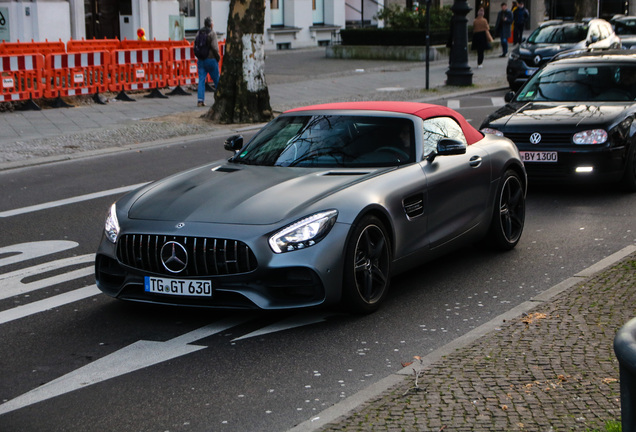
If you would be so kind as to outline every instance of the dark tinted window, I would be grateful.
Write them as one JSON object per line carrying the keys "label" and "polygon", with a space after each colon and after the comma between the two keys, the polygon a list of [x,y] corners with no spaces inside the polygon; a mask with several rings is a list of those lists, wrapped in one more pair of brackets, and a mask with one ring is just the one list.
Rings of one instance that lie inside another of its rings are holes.
{"label": "dark tinted window", "polygon": [[636,35],[636,19],[632,19],[628,20],[624,20],[618,21],[614,23],[615,31],[616,35]]}
{"label": "dark tinted window", "polygon": [[533,76],[517,97],[517,101],[604,101],[608,102],[615,101],[636,101],[636,65],[620,64],[596,64],[592,65],[565,65],[544,68]]}
{"label": "dark tinted window", "polygon": [[414,144],[413,123],[410,119],[391,117],[325,115],[286,115],[278,118],[266,126],[232,161],[237,163],[270,166],[309,167],[375,167],[401,165],[414,161]]}
{"label": "dark tinted window", "polygon": [[567,25],[551,25],[539,28],[534,31],[529,38],[527,42],[536,44],[541,43],[549,43],[553,44],[562,43],[577,43],[587,38],[588,26],[585,24],[569,24]]}

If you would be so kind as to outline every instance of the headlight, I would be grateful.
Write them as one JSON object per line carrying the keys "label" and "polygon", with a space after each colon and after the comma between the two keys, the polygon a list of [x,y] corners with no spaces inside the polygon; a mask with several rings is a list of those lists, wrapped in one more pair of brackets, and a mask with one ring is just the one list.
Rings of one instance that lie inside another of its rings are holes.
{"label": "headlight", "polygon": [[335,223],[338,213],[335,209],[323,212],[317,213],[302,219],[284,228],[271,236],[269,240],[270,246],[275,253],[280,253],[298,250],[315,245],[326,236]]}
{"label": "headlight", "polygon": [[573,137],[573,143],[580,145],[585,145],[602,144],[606,142],[608,138],[608,135],[606,131],[602,129],[595,129],[593,130],[589,130],[576,133]]}
{"label": "headlight", "polygon": [[490,134],[502,137],[504,136],[503,132],[493,128],[483,128],[479,130],[485,134]]}
{"label": "headlight", "polygon": [[509,56],[509,59],[515,61],[513,60],[518,60],[520,57],[519,53],[513,52],[511,52]]}
{"label": "headlight", "polygon": [[105,234],[109,241],[116,243],[120,230],[120,229],[116,213],[116,204],[113,204],[110,208],[108,215],[105,222]]}

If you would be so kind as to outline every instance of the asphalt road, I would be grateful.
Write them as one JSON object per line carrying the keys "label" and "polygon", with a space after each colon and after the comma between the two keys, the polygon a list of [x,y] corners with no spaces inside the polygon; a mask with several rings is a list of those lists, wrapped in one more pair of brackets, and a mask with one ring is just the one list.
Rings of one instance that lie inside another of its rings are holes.
{"label": "asphalt road", "polygon": [[[509,253],[492,253],[475,245],[396,277],[388,301],[378,313],[362,317],[333,312],[240,313],[129,305],[95,293],[91,259],[99,241],[107,208],[126,187],[150,181],[203,162],[228,156],[222,148],[223,136],[208,141],[115,154],[0,173],[0,209],[0,432],[124,430],[147,431],[282,431],[304,421],[402,368],[401,363],[440,347],[607,256],[635,242],[636,198],[608,187],[530,188],[525,232],[517,248]],[[502,92],[449,102],[477,126],[503,97]]]}

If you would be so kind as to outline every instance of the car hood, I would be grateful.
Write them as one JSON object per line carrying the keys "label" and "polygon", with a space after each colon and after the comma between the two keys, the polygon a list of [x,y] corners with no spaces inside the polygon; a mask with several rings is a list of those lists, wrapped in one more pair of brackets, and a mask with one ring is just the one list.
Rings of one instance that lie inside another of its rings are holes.
{"label": "car hood", "polygon": [[320,200],[357,183],[361,182],[394,168],[370,169],[330,169],[271,167],[240,165],[225,163],[210,165],[175,175],[147,186],[138,192],[128,212],[128,217],[132,219],[266,225],[276,223],[289,218],[305,216],[310,206]]}
{"label": "car hood", "polygon": [[550,44],[544,43],[532,44],[525,42],[520,45],[519,50],[519,54],[523,57],[531,57],[533,58],[538,55],[542,58],[550,58],[561,52],[577,48],[579,44]]}
{"label": "car hood", "polygon": [[508,104],[489,116],[486,122],[492,127],[498,128],[502,127],[511,128],[528,125],[535,125],[539,124],[543,127],[569,125],[578,127],[590,125],[607,126],[613,124],[616,119],[622,117],[622,113],[628,109],[631,104],[615,103],[589,104],[578,102],[533,102],[527,103],[518,102]]}

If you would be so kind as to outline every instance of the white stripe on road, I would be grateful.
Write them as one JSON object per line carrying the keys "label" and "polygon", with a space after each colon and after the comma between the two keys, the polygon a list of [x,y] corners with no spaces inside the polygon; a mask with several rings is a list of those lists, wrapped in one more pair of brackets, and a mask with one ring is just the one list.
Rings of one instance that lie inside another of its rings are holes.
{"label": "white stripe on road", "polygon": [[492,97],[491,99],[493,107],[498,107],[503,106],[506,104],[505,101],[503,97]]}
{"label": "white stripe on road", "polygon": [[93,362],[85,366],[7,402],[0,406],[0,415],[82,388],[182,356],[208,347],[204,346],[188,345],[197,340],[219,333],[248,321],[250,319],[243,317],[223,320],[203,327],[165,342],[161,342],[140,340],[122,349]]}
{"label": "white stripe on road", "polygon": [[119,188],[98,192],[60,200],[50,202],[2,212],[0,212],[0,218],[8,217],[47,209],[75,203],[95,199],[127,192],[148,184],[147,182],[134,185],[126,186]]}
{"label": "white stripe on road", "polygon": [[61,269],[78,264],[93,263],[95,259],[95,254],[89,254],[81,256],[67,258],[45,263],[16,271],[0,275],[0,300],[34,291],[54,285],[94,274],[94,265],[78,269],[70,272],[32,281],[27,283],[21,281],[27,277]]}
{"label": "white stripe on road", "polygon": [[460,108],[460,101],[458,100],[448,100],[447,102],[447,106],[448,108],[456,110]]}
{"label": "white stripe on road", "polygon": [[1,312],[0,313],[0,324],[2,324],[29,316],[38,313],[42,312],[74,302],[88,298],[101,293],[96,285],[92,285],[42,300],[31,303]]}
{"label": "white stripe on road", "polygon": [[60,252],[77,247],[79,244],[72,241],[58,241],[53,240],[49,241],[43,241],[23,243],[0,248],[0,256],[3,255],[7,257],[0,258],[0,267],[3,266],[12,264]]}

